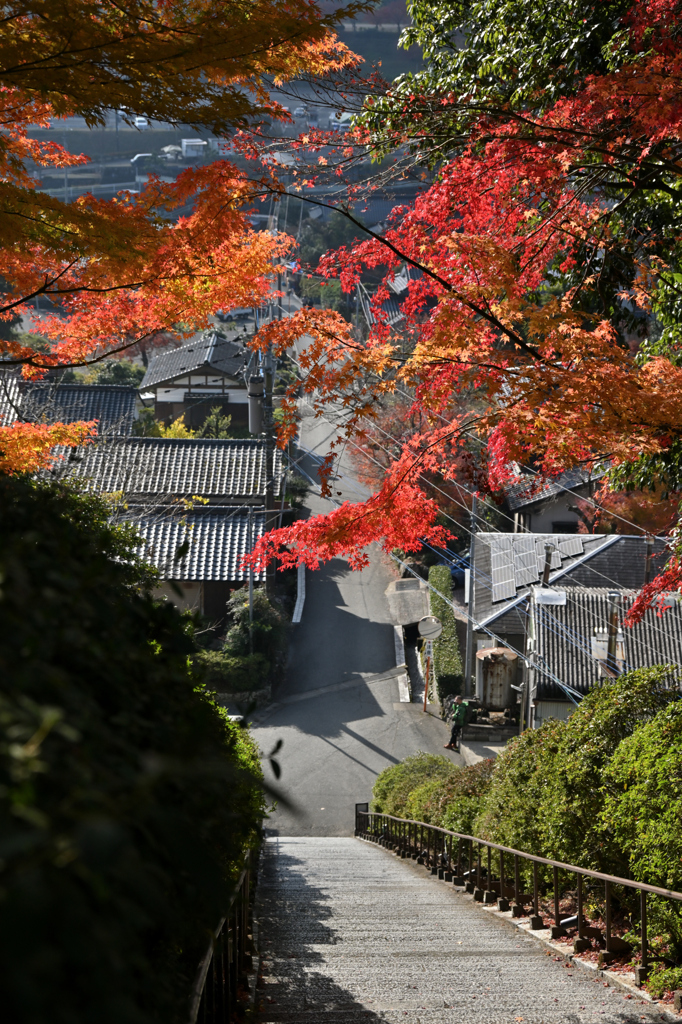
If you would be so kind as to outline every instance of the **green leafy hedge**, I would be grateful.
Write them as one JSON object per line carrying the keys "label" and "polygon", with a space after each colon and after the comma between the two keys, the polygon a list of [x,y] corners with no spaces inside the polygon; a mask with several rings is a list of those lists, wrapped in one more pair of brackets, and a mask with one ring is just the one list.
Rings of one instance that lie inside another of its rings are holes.
{"label": "green leafy hedge", "polygon": [[397,765],[387,768],[378,777],[374,786],[372,809],[378,812],[414,819],[469,834],[484,794],[489,786],[494,764],[493,760],[484,760],[472,766],[462,767],[455,765],[445,756],[418,752]]}
{"label": "green leafy hedge", "polygon": [[185,1022],[190,985],[210,933],[225,910],[245,847],[256,842],[264,806],[257,752],[247,733],[235,727],[192,678],[187,667],[193,644],[175,608],[151,601],[131,552],[131,534],[107,526],[108,507],[96,498],[15,478],[0,478],[0,892],[0,983],[5,1018],[19,1024],[140,1024]]}
{"label": "green leafy hedge", "polygon": [[437,566],[429,568],[429,582],[438,592],[430,591],[430,601],[431,613],[439,618],[443,625],[443,633],[433,644],[434,656],[434,671],[439,702],[449,695],[463,693],[463,669],[457,633],[456,621],[451,607],[444,598],[452,598],[452,579],[448,566]]}

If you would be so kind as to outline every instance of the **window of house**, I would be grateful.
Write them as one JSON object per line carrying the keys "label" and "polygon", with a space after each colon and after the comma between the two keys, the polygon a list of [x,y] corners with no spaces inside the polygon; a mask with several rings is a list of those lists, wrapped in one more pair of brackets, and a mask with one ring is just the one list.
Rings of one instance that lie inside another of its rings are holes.
{"label": "window of house", "polygon": [[574,534],[578,532],[578,521],[560,521],[558,522],[552,522],[552,533],[559,534]]}

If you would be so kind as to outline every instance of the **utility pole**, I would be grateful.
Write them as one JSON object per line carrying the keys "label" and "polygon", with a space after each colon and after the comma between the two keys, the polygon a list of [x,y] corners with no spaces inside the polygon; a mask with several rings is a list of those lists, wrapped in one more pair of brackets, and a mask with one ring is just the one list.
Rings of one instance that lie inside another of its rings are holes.
{"label": "utility pole", "polygon": [[607,656],[607,667],[613,677],[617,677],[619,673],[617,662],[617,643],[620,595],[619,591],[610,591],[608,595],[609,605],[608,635]]}
{"label": "utility pole", "polygon": [[651,568],[654,546],[654,537],[649,534],[646,538],[646,551],[645,562],[644,585],[645,586],[650,582]]}
{"label": "utility pole", "polygon": [[[253,565],[250,563],[249,571],[249,653],[253,655],[253,594],[254,572]],[[253,551],[254,545],[254,529],[253,506],[249,506],[248,531],[248,546],[250,555]]]}
{"label": "utility pole", "polygon": [[466,649],[464,671],[464,696],[472,696],[471,675],[471,669],[473,638],[474,601],[474,570],[477,500],[475,492],[472,497],[471,522],[471,533],[469,577],[469,596],[466,641]]}
{"label": "utility pole", "polygon": [[[266,463],[265,468],[266,484],[265,507],[266,507],[264,528],[266,533],[274,528],[277,514],[274,497],[274,451],[275,447],[273,394],[274,388],[274,357],[271,344],[269,345],[264,360],[264,399],[263,403]],[[266,592],[271,596],[274,583],[275,565],[271,560],[266,567]]]}

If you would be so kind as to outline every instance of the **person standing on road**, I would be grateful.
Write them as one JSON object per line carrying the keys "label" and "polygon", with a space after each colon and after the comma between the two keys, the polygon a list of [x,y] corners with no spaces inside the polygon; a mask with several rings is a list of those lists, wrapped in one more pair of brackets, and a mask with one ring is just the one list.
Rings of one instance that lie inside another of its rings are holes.
{"label": "person standing on road", "polygon": [[444,745],[445,749],[456,749],[457,743],[463,726],[465,722],[468,706],[468,702],[463,701],[462,695],[457,695],[454,699],[452,707],[452,723],[451,736],[449,742]]}

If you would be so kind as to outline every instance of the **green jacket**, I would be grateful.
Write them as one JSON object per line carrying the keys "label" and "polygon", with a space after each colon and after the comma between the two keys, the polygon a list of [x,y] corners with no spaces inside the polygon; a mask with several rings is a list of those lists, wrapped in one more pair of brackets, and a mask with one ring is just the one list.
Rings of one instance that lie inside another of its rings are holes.
{"label": "green jacket", "polygon": [[468,702],[464,701],[459,704],[453,704],[452,709],[452,721],[453,725],[464,726],[468,709]]}

